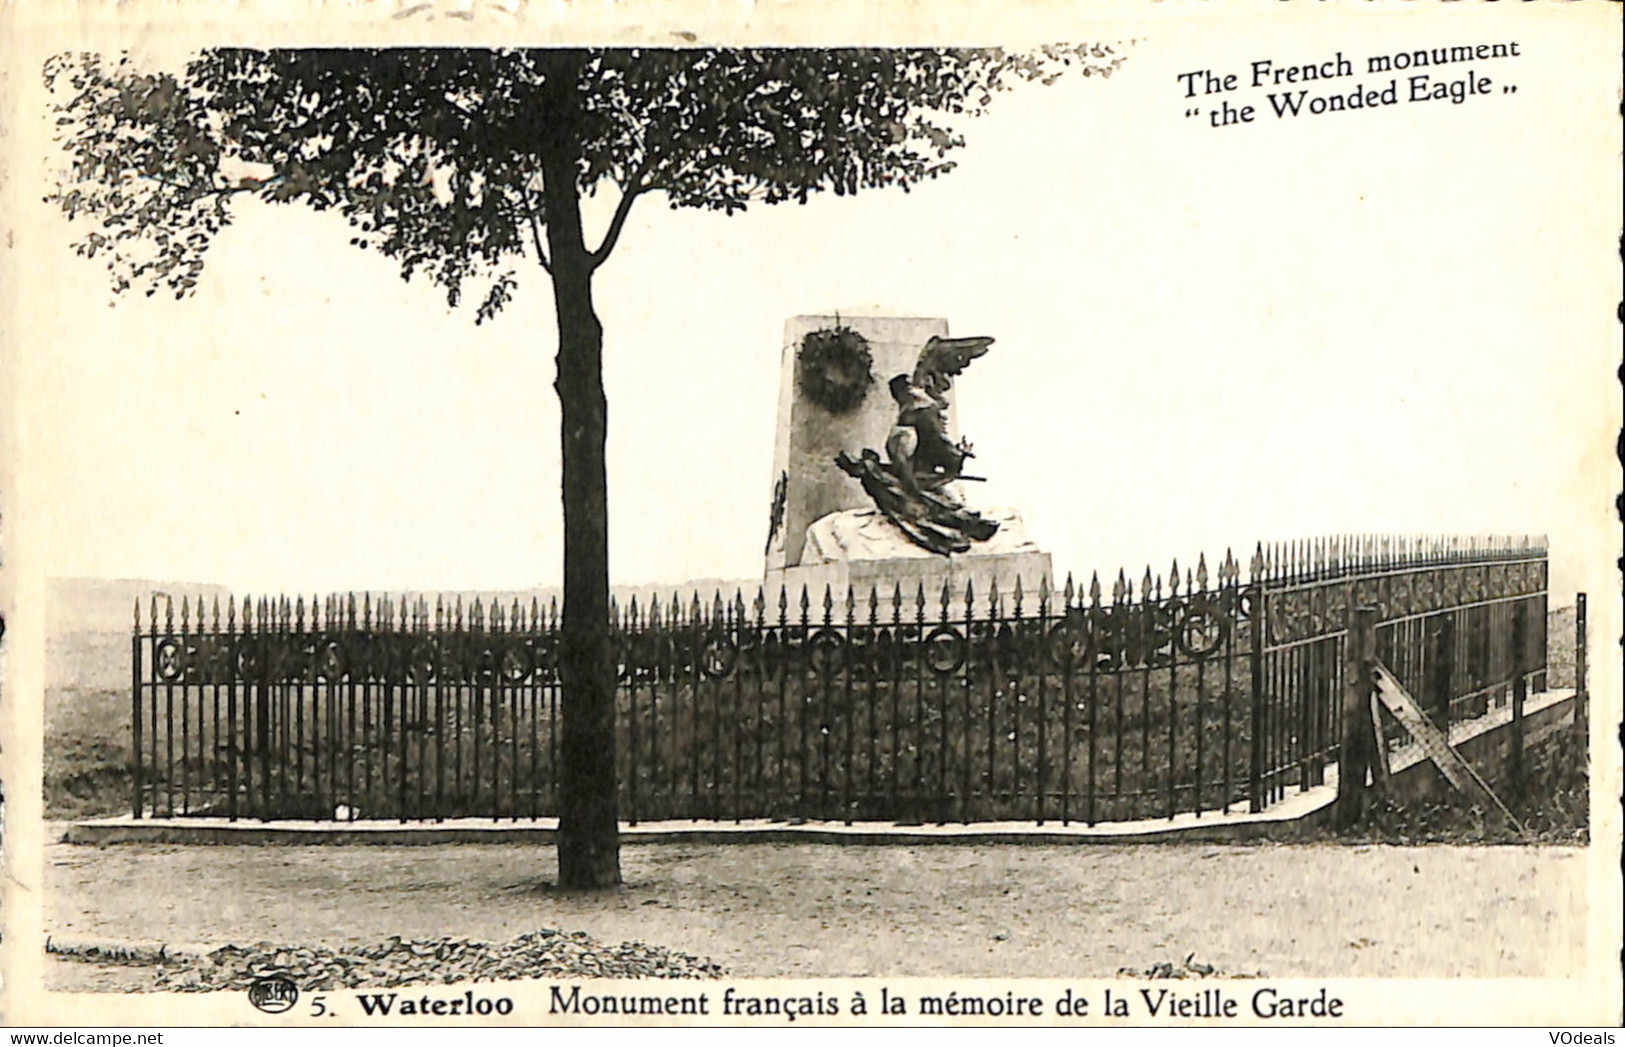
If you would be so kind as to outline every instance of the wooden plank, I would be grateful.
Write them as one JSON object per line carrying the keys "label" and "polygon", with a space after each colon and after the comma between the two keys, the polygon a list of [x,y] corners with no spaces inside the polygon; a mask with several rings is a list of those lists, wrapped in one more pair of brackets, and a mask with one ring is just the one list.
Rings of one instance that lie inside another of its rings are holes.
{"label": "wooden plank", "polygon": [[1371,723],[1372,724],[1375,749],[1372,765],[1374,777],[1378,785],[1386,790],[1389,784],[1390,770],[1387,744],[1384,736],[1380,713],[1381,706],[1377,695],[1373,694],[1369,703]]}
{"label": "wooden plank", "polygon": [[1448,742],[1446,738],[1427,718],[1415,701],[1387,668],[1380,661],[1373,667],[1378,699],[1420,744],[1424,752],[1454,788],[1486,801],[1498,809],[1522,835],[1527,831],[1472,767]]}

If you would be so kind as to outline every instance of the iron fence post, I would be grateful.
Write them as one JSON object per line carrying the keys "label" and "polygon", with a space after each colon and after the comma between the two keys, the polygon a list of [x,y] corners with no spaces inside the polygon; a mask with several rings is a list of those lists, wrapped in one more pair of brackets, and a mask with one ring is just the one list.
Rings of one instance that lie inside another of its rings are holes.
{"label": "iron fence post", "polygon": [[1575,680],[1574,721],[1584,733],[1588,714],[1587,643],[1587,594],[1577,593],[1575,631]]}
{"label": "iron fence post", "polygon": [[1455,625],[1453,612],[1445,611],[1435,623],[1429,660],[1430,678],[1428,687],[1430,704],[1434,710],[1439,730],[1448,737],[1451,709],[1455,643]]}
{"label": "iron fence post", "polygon": [[1263,736],[1265,691],[1263,662],[1265,638],[1265,597],[1262,584],[1255,583],[1252,590],[1250,632],[1251,649],[1250,658],[1251,721],[1249,767],[1249,811],[1256,813],[1263,810]]}
{"label": "iron fence post", "polygon": [[1366,798],[1366,779],[1375,740],[1370,713],[1373,668],[1376,660],[1376,640],[1377,608],[1368,606],[1353,609],[1349,621],[1346,648],[1345,684],[1342,702],[1341,743],[1338,790],[1334,819],[1337,828],[1345,829],[1359,822],[1363,818]]}
{"label": "iron fence post", "polygon": [[1525,787],[1524,746],[1525,738],[1524,708],[1527,692],[1526,674],[1528,625],[1528,600],[1520,600],[1513,606],[1512,643],[1511,744],[1510,777],[1515,795],[1522,795]]}
{"label": "iron fence post", "polygon": [[142,761],[143,727],[141,711],[142,671],[142,661],[139,604],[138,597],[135,604],[133,635],[131,643],[132,657],[132,687],[131,692],[132,738],[131,766],[132,772],[132,818],[141,819],[143,812],[143,765]]}

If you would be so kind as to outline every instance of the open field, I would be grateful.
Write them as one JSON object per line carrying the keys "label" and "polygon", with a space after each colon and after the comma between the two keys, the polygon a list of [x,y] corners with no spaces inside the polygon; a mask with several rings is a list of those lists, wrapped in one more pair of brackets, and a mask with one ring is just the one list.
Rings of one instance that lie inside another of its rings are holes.
{"label": "open field", "polygon": [[[550,926],[612,943],[632,939],[709,958],[735,976],[948,976],[1107,977],[1191,954],[1229,976],[1555,976],[1583,964],[1586,921],[1584,851],[1575,848],[1327,846],[925,847],[750,844],[629,846],[623,849],[624,888],[609,894],[571,895],[554,892],[555,860],[551,848],[463,845],[440,847],[304,847],[50,846],[46,855],[46,929],[55,936],[216,943],[341,944],[452,935],[499,941]],[[56,961],[49,975],[60,988],[149,988],[153,971]]]}

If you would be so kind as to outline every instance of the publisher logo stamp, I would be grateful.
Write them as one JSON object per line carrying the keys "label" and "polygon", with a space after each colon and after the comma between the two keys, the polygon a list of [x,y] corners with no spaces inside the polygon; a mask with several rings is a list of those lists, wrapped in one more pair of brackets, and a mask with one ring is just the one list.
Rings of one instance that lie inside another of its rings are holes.
{"label": "publisher logo stamp", "polygon": [[253,1006],[265,1013],[280,1014],[293,1008],[298,1001],[299,991],[294,982],[285,977],[268,977],[259,979],[248,988],[248,999]]}

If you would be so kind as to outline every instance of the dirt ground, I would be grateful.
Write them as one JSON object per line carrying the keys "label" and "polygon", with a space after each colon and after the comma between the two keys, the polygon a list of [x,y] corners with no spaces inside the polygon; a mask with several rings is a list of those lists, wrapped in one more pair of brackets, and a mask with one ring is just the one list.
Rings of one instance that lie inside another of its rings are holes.
{"label": "dirt ground", "polygon": [[[562,895],[551,888],[556,869],[552,849],[516,846],[368,847],[57,846],[47,848],[46,928],[55,935],[169,942],[319,944],[452,935],[500,941],[544,926],[585,932],[606,942],[637,940],[709,957],[737,976],[960,976],[1105,977],[1191,954],[1226,975],[1523,977],[1561,974],[1584,963],[1586,910],[1583,850],[1557,847],[1223,846],[1038,846],[630,845],[623,848],[624,888],[606,895]],[[48,976],[55,987],[83,991],[137,987],[149,972],[57,961]]]}

